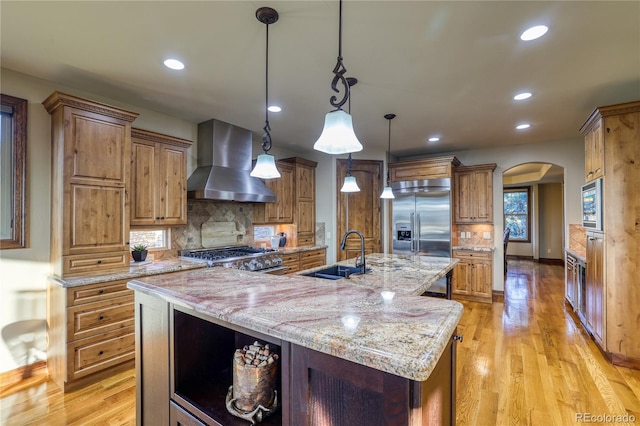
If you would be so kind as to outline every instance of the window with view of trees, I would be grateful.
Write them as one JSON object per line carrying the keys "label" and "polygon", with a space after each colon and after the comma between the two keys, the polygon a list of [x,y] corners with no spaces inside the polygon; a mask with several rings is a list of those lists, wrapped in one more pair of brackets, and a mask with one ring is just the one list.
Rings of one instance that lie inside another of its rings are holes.
{"label": "window with view of trees", "polygon": [[509,241],[530,242],[530,195],[529,188],[504,188],[504,225],[510,229]]}

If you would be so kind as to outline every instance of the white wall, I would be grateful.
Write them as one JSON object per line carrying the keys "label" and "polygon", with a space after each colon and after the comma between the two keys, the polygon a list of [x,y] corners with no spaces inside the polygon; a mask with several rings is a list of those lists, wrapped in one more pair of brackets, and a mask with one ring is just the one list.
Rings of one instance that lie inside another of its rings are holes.
{"label": "white wall", "polygon": [[[197,134],[196,124],[135,106],[38,79],[3,68],[0,72],[0,83],[2,93],[28,100],[27,147],[27,201],[28,247],[24,249],[0,250],[0,328],[17,321],[29,319],[44,319],[46,315],[46,278],[49,273],[50,213],[50,171],[51,143],[50,116],[41,104],[43,100],[56,90],[141,113],[133,123],[134,127],[155,131],[195,141]],[[0,372],[8,371],[19,367],[11,356],[3,340],[0,344]],[[195,145],[189,155],[188,166],[192,171],[195,166]]]}
{"label": "white wall", "polygon": [[539,216],[539,257],[546,259],[564,259],[563,219],[563,185],[560,183],[538,184],[539,200],[539,204],[538,208]]}

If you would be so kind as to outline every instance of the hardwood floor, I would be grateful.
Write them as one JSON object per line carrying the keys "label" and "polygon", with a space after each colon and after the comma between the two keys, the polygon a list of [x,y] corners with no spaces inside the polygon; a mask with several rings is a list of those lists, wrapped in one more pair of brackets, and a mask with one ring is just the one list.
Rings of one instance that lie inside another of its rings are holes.
{"label": "hardwood floor", "polygon": [[[457,381],[457,425],[565,425],[586,423],[586,416],[608,416],[627,415],[636,416],[634,421],[618,421],[622,424],[640,422],[640,371],[613,366],[606,361],[584,330],[572,318],[563,299],[564,271],[562,266],[535,263],[523,260],[509,260],[504,303],[485,304],[464,301],[465,311],[458,330],[465,340],[458,344]],[[0,424],[8,425],[135,425],[135,384],[134,371],[130,370],[74,392],[62,394],[52,382],[37,376],[3,393],[0,399]],[[621,419],[612,417],[603,423],[611,424]]]}

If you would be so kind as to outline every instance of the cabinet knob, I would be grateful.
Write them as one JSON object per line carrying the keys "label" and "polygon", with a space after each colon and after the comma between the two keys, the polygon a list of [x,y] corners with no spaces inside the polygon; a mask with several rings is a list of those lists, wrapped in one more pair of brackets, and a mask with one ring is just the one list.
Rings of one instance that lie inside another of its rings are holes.
{"label": "cabinet knob", "polygon": [[97,264],[101,264],[102,262],[102,260],[98,260],[97,263]]}
{"label": "cabinet knob", "polygon": [[453,340],[455,341],[462,342],[463,340],[463,336],[461,335],[453,335]]}
{"label": "cabinet knob", "polygon": [[102,351],[99,351],[98,355],[100,356],[104,354],[104,351],[100,350]]}
{"label": "cabinet knob", "polygon": [[103,320],[104,318],[103,314],[102,316],[101,314],[99,317],[99,320]]}
{"label": "cabinet knob", "polygon": [[104,292],[104,290],[102,289],[101,290],[100,289],[98,293],[100,294],[103,294]]}

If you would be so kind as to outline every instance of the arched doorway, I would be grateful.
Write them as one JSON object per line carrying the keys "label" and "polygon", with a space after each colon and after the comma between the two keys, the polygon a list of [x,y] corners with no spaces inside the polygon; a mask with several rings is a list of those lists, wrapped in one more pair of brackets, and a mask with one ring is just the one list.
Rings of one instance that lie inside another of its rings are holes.
{"label": "arched doorway", "polygon": [[520,164],[503,171],[503,215],[505,229],[509,228],[510,232],[505,253],[506,258],[521,258],[550,263],[562,263],[564,256],[564,168],[550,163],[533,162]]}

